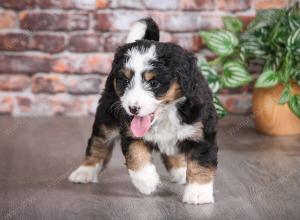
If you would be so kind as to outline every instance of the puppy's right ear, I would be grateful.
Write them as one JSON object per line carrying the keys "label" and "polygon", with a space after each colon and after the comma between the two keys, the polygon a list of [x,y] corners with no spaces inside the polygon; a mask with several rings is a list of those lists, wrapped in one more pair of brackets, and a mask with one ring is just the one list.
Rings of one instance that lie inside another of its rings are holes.
{"label": "puppy's right ear", "polygon": [[142,19],[136,22],[132,27],[129,33],[127,38],[126,43],[132,43],[136,41],[137,40],[143,40],[141,39],[150,40],[159,41],[159,29],[157,24],[153,19],[149,17],[149,18]]}

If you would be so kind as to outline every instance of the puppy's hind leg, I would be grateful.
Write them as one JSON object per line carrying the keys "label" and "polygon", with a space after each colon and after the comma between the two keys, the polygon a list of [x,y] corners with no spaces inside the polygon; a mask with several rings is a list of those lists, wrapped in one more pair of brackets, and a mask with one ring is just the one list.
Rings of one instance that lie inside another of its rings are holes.
{"label": "puppy's hind leg", "polygon": [[80,183],[98,182],[98,173],[105,168],[110,159],[112,155],[112,151],[114,142],[118,135],[118,130],[109,127],[104,125],[101,125],[97,132],[94,132],[88,142],[88,146],[86,150],[86,156],[84,161],[81,166],[80,166],[74,171],[73,171],[69,177],[69,182]]}

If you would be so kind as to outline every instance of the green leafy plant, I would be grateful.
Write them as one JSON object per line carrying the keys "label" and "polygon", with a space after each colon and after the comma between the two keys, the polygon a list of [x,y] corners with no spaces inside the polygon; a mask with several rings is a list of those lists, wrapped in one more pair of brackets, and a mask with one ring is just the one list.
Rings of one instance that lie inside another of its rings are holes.
{"label": "green leafy plant", "polygon": [[207,44],[208,48],[218,56],[217,58],[209,62],[203,59],[199,59],[199,67],[207,80],[210,87],[214,95],[214,102],[217,112],[220,117],[224,117],[227,113],[220,100],[217,95],[219,91],[225,88],[234,88],[242,86],[250,82],[252,78],[245,65],[243,60],[240,55],[241,51],[240,44],[241,32],[243,28],[243,23],[239,19],[232,17],[224,17],[223,19],[225,30],[201,31],[200,34],[206,44]]}
{"label": "green leafy plant", "polygon": [[[272,87],[278,84],[284,84],[284,89],[278,102],[283,105],[287,103],[294,114],[300,118],[300,96],[293,93],[292,84],[297,82],[300,86],[300,14],[299,5],[297,4],[292,7],[287,9],[279,9],[267,10],[258,12],[256,18],[248,26],[244,32],[242,32],[243,24],[239,19],[232,17],[226,17],[223,19],[224,25],[224,30],[218,30],[206,32],[200,32],[200,36],[203,38],[209,49],[218,56],[215,60],[208,62],[200,59],[199,66],[202,72],[208,81],[209,85],[213,92],[215,97],[220,90],[224,88],[234,88],[242,86],[250,82],[252,78],[248,71],[249,62],[254,59],[263,61],[262,71],[255,83],[255,88],[267,88]],[[215,102],[216,108],[220,116],[226,115],[226,111],[219,100],[215,98],[219,102]]]}

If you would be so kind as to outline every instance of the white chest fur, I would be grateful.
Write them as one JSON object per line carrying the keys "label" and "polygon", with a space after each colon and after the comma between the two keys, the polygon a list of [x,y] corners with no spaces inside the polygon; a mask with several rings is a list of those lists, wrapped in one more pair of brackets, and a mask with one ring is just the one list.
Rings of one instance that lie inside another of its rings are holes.
{"label": "white chest fur", "polygon": [[160,151],[168,155],[172,155],[177,154],[179,150],[177,146],[177,142],[183,140],[202,136],[202,123],[197,123],[192,125],[190,124],[185,124],[180,122],[177,110],[176,104],[170,104],[163,109],[158,115],[153,124],[151,128],[144,137],[145,141],[150,141],[157,144]]}

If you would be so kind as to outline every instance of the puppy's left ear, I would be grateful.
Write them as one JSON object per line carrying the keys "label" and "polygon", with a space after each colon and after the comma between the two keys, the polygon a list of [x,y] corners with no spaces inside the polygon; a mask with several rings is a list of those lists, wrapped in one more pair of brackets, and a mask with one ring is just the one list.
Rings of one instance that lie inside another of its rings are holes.
{"label": "puppy's left ear", "polygon": [[180,57],[175,69],[178,80],[183,94],[192,105],[199,105],[203,104],[207,102],[212,102],[212,95],[207,83],[203,76],[200,72],[197,66],[197,59],[193,54],[189,53],[184,53],[184,57]]}
{"label": "puppy's left ear", "polygon": [[203,76],[198,68],[196,58],[193,54],[187,53],[179,59],[176,70],[178,80],[183,94],[186,98],[186,102],[179,104],[178,109],[185,123],[192,123],[200,119],[203,122],[205,134],[215,133],[217,128],[217,116],[215,108],[213,104],[213,98],[212,93],[205,78]]}

